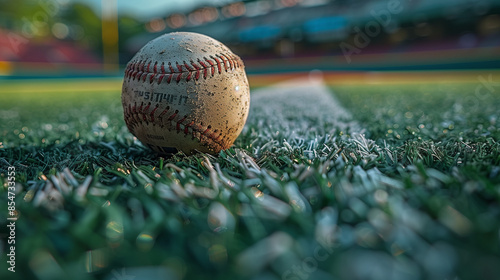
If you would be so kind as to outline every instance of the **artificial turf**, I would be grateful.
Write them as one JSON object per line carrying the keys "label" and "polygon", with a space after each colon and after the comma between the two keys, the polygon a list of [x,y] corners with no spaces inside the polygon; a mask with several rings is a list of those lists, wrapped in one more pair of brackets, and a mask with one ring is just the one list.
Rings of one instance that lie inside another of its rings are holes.
{"label": "artificial turf", "polygon": [[[7,176],[9,165],[16,169],[16,273],[8,272],[5,260],[8,245],[3,241],[0,275],[15,279],[153,279],[440,279],[497,279],[497,265],[500,261],[500,112],[500,86],[482,83],[488,76],[475,82],[390,84],[315,86],[321,92],[329,91],[331,101],[324,95],[287,98],[287,88],[270,88],[252,92],[252,106],[245,129],[232,148],[215,156],[206,155],[161,157],[144,148],[127,130],[123,122],[118,79],[93,90],[91,82],[12,82],[4,84],[0,100],[0,165],[3,185],[0,212],[2,223],[8,216]],[[0,224],[0,234],[5,242],[8,233],[6,225]]]}

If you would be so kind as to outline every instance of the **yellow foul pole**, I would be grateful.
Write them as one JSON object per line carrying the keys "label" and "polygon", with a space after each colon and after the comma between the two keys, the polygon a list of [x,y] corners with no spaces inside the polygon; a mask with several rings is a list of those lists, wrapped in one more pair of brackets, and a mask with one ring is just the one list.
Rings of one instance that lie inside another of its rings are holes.
{"label": "yellow foul pole", "polygon": [[109,72],[114,72],[118,71],[119,67],[118,52],[118,19],[117,4],[117,0],[101,0],[101,4],[102,12],[101,16],[102,28],[103,56],[103,65],[104,71]]}

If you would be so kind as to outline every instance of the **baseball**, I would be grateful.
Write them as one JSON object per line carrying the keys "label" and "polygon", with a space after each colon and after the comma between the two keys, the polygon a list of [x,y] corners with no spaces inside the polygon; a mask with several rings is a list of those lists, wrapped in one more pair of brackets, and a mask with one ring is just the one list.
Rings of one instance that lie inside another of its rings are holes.
{"label": "baseball", "polygon": [[218,41],[202,34],[183,32],[178,32],[163,35],[147,43],[132,59],[126,66],[122,90],[122,101],[125,122],[130,132],[151,149],[163,154],[171,154],[181,151],[187,154],[192,154],[198,151],[215,154],[230,147],[241,132],[248,115],[250,100],[249,86],[242,60],[227,47]]}

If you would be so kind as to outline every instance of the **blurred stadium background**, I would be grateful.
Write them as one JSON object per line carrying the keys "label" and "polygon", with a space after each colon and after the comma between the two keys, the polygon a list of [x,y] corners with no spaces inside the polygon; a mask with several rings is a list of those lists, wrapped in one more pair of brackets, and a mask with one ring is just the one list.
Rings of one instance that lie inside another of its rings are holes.
{"label": "blurred stadium background", "polygon": [[299,72],[317,69],[325,71],[428,70],[473,69],[495,69],[500,67],[500,1],[494,0],[260,0],[234,1],[228,0],[206,1],[186,1],[192,4],[157,10],[151,13],[139,13],[118,9],[126,1],[108,0],[87,1],[65,0],[0,0],[0,78],[115,76],[121,76],[124,66],[137,50],[148,41],[164,33],[179,31],[199,32],[213,37],[225,43],[244,59],[249,74],[275,72]]}

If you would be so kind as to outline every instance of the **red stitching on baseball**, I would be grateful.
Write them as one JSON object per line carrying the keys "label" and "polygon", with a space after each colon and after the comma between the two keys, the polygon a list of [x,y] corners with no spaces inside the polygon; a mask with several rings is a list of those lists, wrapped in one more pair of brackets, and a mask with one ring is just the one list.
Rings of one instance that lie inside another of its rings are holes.
{"label": "red stitching on baseball", "polygon": [[137,106],[136,102],[134,102],[134,106],[132,108],[132,113],[135,114],[136,112],[136,106]]}
{"label": "red stitching on baseball", "polygon": [[199,66],[192,60],[191,59],[191,64],[198,72],[200,70],[200,66]]}
{"label": "red stitching on baseball", "polygon": [[162,81],[165,75],[166,74],[161,74],[158,79],[157,83],[160,84]]}
{"label": "red stitching on baseball", "polygon": [[173,115],[170,116],[167,120],[169,121],[173,120],[178,113],[180,111],[176,110]]}
{"label": "red stitching on baseball", "polygon": [[183,61],[185,68],[186,66],[187,71],[191,72],[194,71],[193,68],[192,68],[184,61]]}
{"label": "red stitching on baseball", "polygon": [[149,115],[150,115],[150,120],[153,124],[154,126],[154,122],[155,120],[154,115],[158,108],[159,108],[159,104],[157,103],[155,107],[151,112]]}
{"label": "red stitching on baseball", "polygon": [[205,61],[207,61],[210,65],[211,73],[213,77],[215,73],[215,70],[214,63],[210,60],[208,58],[204,57]]}
{"label": "red stitching on baseball", "polygon": [[182,65],[177,62],[176,61],[176,65],[180,73],[182,73],[183,72]]}
{"label": "red stitching on baseball", "polygon": [[218,71],[220,75],[222,71],[221,70],[221,63],[217,57],[211,56],[210,57],[216,61],[216,63],[218,70]]}
{"label": "red stitching on baseball", "polygon": [[217,57],[223,61],[224,69],[226,73],[228,70],[228,65],[226,63],[226,59],[225,59],[226,57],[222,55],[217,55]]}
{"label": "red stitching on baseball", "polygon": [[[171,107],[167,106],[166,109],[163,110],[158,117],[159,121],[162,122],[163,118],[163,116],[167,113],[170,108]],[[162,126],[163,128],[163,123]]]}
{"label": "red stitching on baseball", "polygon": [[147,122],[148,121],[146,115],[146,113],[151,105],[151,102],[147,103],[149,104],[142,110],[143,118],[143,120]]}
{"label": "red stitching on baseball", "polygon": [[199,60],[198,59],[198,63],[202,66],[203,72],[203,76],[205,80],[207,77],[208,71],[208,67],[203,61]]}
{"label": "red stitching on baseball", "polygon": [[138,114],[143,114],[143,115],[142,120],[146,121],[146,118],[144,113],[143,113],[143,109],[142,109],[144,104],[142,101],[141,104],[139,108],[138,107],[138,111],[137,114],[140,115]]}
{"label": "red stitching on baseball", "polygon": [[[222,63],[225,70],[238,68],[243,66],[241,59],[237,56],[233,54],[218,54],[209,58],[205,57],[192,61],[175,62],[175,67],[168,61],[168,69],[163,61],[158,68],[159,61],[153,61],[137,60],[129,62],[125,70],[125,78],[145,82],[149,74],[148,82],[152,83],[156,80],[159,85],[164,81],[170,84],[174,78],[177,83],[184,79],[187,83],[192,80],[197,81],[202,77],[201,72],[203,70],[203,78],[207,79],[210,70],[212,78],[217,72],[222,75]],[[219,150],[227,148],[227,140],[218,129],[212,130],[211,124],[204,128],[203,123],[196,124],[194,120],[189,120],[189,116],[187,115],[175,122],[177,116],[180,111],[176,110],[171,113],[166,120],[171,125],[167,125],[166,129],[171,130],[175,129],[178,133],[183,132],[185,136],[191,134],[193,138],[199,139],[201,144],[215,150]],[[165,127],[164,118],[172,108],[168,106],[160,112],[159,103],[152,108],[150,103],[145,106],[142,102],[139,108],[135,102],[133,106],[129,105],[124,111],[127,125],[131,131],[137,126],[144,122]],[[182,123],[189,121],[186,125]]]}
{"label": "red stitching on baseball", "polygon": [[[235,67],[234,66],[234,62],[226,55],[225,54],[221,54],[221,56],[225,57],[229,64],[229,67],[232,71]],[[226,70],[227,72],[227,69]]]}
{"label": "red stitching on baseball", "polygon": [[[212,126],[208,125],[204,130],[202,121],[198,124],[193,120],[192,120],[182,128],[183,123],[190,117],[187,115],[183,116],[181,120],[175,121],[174,120],[180,111],[177,110],[166,120],[171,124],[165,128],[169,130],[169,131],[174,130],[187,136],[187,135],[191,134],[194,139],[198,139],[202,145],[204,145],[212,149],[217,150],[228,148],[225,140],[222,136],[222,131],[217,135],[218,129],[212,131]],[[167,114],[171,107],[167,106],[156,118],[155,115],[159,108],[159,104],[157,103],[152,111],[148,113],[148,111],[151,107],[150,103],[142,110],[143,103],[138,109],[135,102],[133,107],[129,106],[128,110],[124,110],[124,118],[128,120],[127,125],[133,132],[135,127],[136,127],[143,123],[149,124],[148,119],[136,118],[140,113],[150,116],[150,122],[154,125],[160,125],[161,127],[165,127],[165,123],[163,121],[163,116]],[[176,123],[172,124],[172,120]]]}
{"label": "red stitching on baseball", "polygon": [[134,123],[136,123],[140,122],[140,119],[137,118],[138,114],[137,113],[137,104],[138,103],[134,102],[134,106],[132,108],[132,117],[134,121]]}
{"label": "red stitching on baseball", "polygon": [[180,125],[184,122],[187,117],[188,116],[184,116],[183,118],[178,121],[177,121],[176,125],[176,129],[178,133],[181,131]]}
{"label": "red stitching on baseball", "polygon": [[194,120],[189,123],[190,124],[185,125],[184,132],[185,135],[188,135],[189,134],[189,130],[188,129],[192,126],[194,125]]}
{"label": "red stitching on baseball", "polygon": [[198,80],[199,80],[200,76],[200,72],[198,69],[196,72],[195,79]]}
{"label": "red stitching on baseball", "polygon": [[199,80],[200,76],[200,68],[195,62],[191,60],[191,65],[196,69],[195,72],[196,72],[195,76],[195,80]]}
{"label": "red stitching on baseball", "polygon": [[204,136],[210,131],[211,127],[211,125],[209,125],[210,126],[207,126],[206,130],[200,135]]}
{"label": "red stitching on baseball", "polygon": [[139,62],[134,62],[131,68],[131,73],[130,73],[133,80],[135,80],[135,78],[138,73],[138,68]]}
{"label": "red stitching on baseball", "polygon": [[127,126],[132,127],[135,123],[133,119],[132,117],[131,119],[131,104],[129,104],[128,107],[129,108],[125,107],[125,116],[124,118],[126,122]]}
{"label": "red stitching on baseball", "polygon": [[141,77],[144,71],[143,72],[144,66],[144,62],[141,60],[139,63],[137,69],[138,67],[137,71],[138,71],[137,75],[137,79],[140,80]]}

